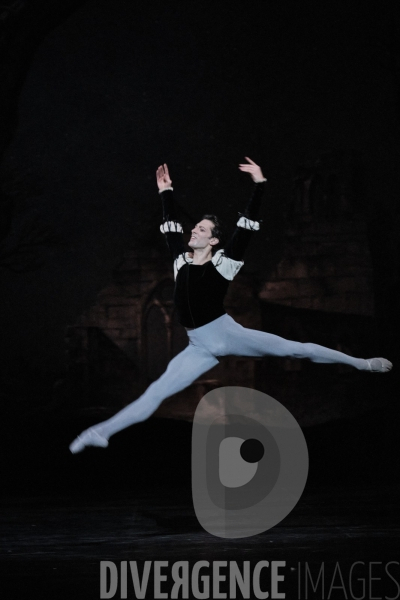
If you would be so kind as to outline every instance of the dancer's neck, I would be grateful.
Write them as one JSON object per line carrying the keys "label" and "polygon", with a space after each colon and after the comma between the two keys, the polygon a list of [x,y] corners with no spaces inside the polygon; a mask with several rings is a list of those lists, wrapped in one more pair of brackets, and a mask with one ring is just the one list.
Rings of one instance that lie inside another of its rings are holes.
{"label": "dancer's neck", "polygon": [[193,264],[200,265],[204,264],[212,259],[212,252],[209,248],[206,248],[202,249],[195,249],[191,252],[189,252],[189,257],[190,255],[193,259]]}

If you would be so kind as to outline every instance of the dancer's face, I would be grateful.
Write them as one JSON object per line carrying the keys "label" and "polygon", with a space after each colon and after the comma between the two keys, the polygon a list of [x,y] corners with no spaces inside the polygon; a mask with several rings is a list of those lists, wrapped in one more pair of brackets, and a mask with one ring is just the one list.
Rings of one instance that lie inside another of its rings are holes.
{"label": "dancer's face", "polygon": [[194,249],[203,249],[209,246],[213,246],[219,243],[218,238],[212,236],[212,229],[214,225],[212,222],[207,219],[203,219],[192,229],[192,233],[191,237],[189,241],[189,246]]}

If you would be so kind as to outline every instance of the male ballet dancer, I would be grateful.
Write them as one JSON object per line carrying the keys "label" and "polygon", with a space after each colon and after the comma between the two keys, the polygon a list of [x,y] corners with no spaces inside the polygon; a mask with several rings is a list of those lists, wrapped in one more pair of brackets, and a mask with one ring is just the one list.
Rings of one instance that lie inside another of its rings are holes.
{"label": "male ballet dancer", "polygon": [[303,343],[287,340],[276,335],[243,327],[234,321],[224,310],[223,303],[229,284],[243,265],[244,252],[253,233],[259,229],[259,224],[256,220],[266,181],[259,166],[246,156],[247,164],[240,164],[239,169],[250,174],[255,184],[253,192],[245,211],[240,217],[230,241],[221,248],[222,234],[218,218],[214,215],[204,215],[192,230],[189,246],[192,252],[185,252],[182,227],[175,215],[172,183],[166,163],[160,166],[156,172],[158,188],[162,198],[164,222],[161,226],[174,261],[175,290],[174,300],[181,323],[186,329],[190,344],[184,350],[172,359],[163,375],[149,386],[144,394],[109,419],[84,431],[69,445],[72,453],[80,452],[87,446],[107,447],[110,436],[133,424],[147,419],[165,399],[186,388],[201,375],[216,365],[220,356],[232,355],[253,357],[274,356],[308,359],[317,363],[340,363],[350,365],[357,369],[375,372],[388,372],[393,364],[385,358],[361,359],[312,343]]}

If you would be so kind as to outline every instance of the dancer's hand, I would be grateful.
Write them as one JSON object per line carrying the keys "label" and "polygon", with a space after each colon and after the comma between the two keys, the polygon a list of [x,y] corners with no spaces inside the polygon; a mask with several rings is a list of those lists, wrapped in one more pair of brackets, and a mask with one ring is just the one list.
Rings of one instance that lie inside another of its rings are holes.
{"label": "dancer's hand", "polygon": [[160,191],[171,186],[172,182],[170,178],[168,169],[167,164],[166,164],[159,166],[156,172],[157,182],[158,187]]}
{"label": "dancer's hand", "polygon": [[253,161],[248,157],[244,158],[251,164],[239,164],[239,169],[242,171],[250,173],[251,177],[252,177],[253,181],[257,182],[265,180],[265,178],[261,170],[260,166],[259,166]]}

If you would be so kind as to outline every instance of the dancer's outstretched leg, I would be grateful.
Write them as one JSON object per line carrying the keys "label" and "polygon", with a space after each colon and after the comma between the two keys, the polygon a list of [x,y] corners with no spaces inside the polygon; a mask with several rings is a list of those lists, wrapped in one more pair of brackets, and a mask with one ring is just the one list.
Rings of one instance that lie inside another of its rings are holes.
{"label": "dancer's outstretched leg", "polygon": [[276,335],[243,327],[227,316],[225,330],[225,354],[245,356],[275,356],[306,359],[316,363],[339,363],[352,366],[359,370],[364,370],[376,372],[388,372],[392,367],[392,363],[385,358],[375,358],[369,359],[357,358],[335,350],[313,343],[303,343],[285,339]]}
{"label": "dancer's outstretched leg", "polygon": [[108,446],[108,440],[111,436],[135,423],[145,420],[152,414],[165,399],[186,388],[201,375],[219,363],[218,359],[204,348],[190,344],[185,350],[172,359],[163,375],[149,386],[144,394],[109,419],[94,426],[83,432],[70,444],[71,453],[81,452],[86,446],[97,446],[104,447]]}

